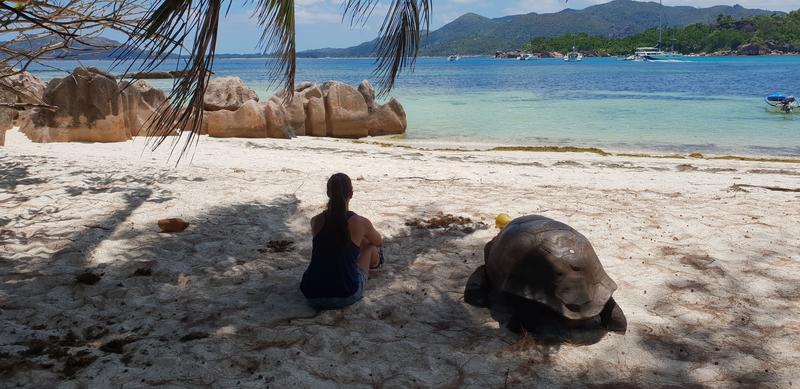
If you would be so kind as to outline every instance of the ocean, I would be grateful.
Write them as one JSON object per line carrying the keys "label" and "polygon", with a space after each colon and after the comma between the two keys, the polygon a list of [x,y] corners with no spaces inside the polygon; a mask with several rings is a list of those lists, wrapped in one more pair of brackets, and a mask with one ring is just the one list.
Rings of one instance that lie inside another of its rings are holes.
{"label": "ocean", "polygon": [[[800,112],[789,114],[769,112],[764,96],[774,92],[800,95],[800,56],[766,56],[761,57],[689,57],[679,62],[630,62],[612,58],[586,58],[583,62],[569,63],[556,59],[520,61],[478,57],[449,62],[444,58],[419,58],[413,72],[402,74],[391,94],[403,103],[410,124],[402,142],[432,145],[472,146],[512,145],[517,146],[562,146],[597,147],[611,151],[631,152],[732,154],[745,155],[800,156]],[[373,59],[298,59],[297,81],[322,82],[333,78],[355,85],[363,79],[372,79]],[[276,89],[267,82],[267,59],[217,59],[214,69],[216,76],[239,76],[263,97],[268,97]],[[33,73],[44,79],[64,76],[63,71],[34,66]],[[77,61],[54,61],[48,65],[69,70],[78,65]],[[109,69],[110,61],[80,61],[84,65]],[[169,90],[172,80],[147,80],[158,87]],[[174,63],[164,65],[163,70],[174,70]]]}

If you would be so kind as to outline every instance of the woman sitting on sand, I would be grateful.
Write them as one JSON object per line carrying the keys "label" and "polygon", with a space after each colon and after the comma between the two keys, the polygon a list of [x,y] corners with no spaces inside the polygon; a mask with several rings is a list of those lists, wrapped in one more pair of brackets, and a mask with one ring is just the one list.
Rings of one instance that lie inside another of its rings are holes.
{"label": "woman sitting on sand", "polygon": [[329,198],[326,211],[312,218],[313,245],[311,262],[302,279],[301,290],[311,305],[319,309],[339,309],[353,304],[361,299],[370,270],[380,267],[383,263],[380,248],[382,244],[382,238],[368,219],[360,216],[349,210],[349,202],[353,194],[351,179],[341,172],[330,177],[327,183],[327,194]]}

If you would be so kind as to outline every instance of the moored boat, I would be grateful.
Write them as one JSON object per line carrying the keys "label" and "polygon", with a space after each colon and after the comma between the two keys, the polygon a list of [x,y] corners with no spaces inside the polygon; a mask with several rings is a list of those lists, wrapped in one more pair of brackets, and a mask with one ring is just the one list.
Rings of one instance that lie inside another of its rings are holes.
{"label": "moored boat", "polygon": [[580,52],[576,50],[575,46],[573,46],[572,51],[571,51],[565,55],[564,60],[564,61],[569,62],[575,62],[582,61],[583,59],[583,54]]}
{"label": "moored boat", "polygon": [[781,112],[786,113],[790,113],[798,108],[798,103],[797,99],[793,96],[785,95],[781,93],[773,93],[765,98],[766,103],[770,106],[776,109]]}

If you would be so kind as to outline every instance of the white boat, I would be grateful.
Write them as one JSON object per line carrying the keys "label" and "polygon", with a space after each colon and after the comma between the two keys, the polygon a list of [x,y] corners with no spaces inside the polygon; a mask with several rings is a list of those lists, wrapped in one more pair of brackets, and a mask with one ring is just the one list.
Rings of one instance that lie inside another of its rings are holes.
{"label": "white boat", "polygon": [[[683,55],[673,50],[667,51],[662,50],[663,28],[663,5],[661,0],[659,0],[659,3],[661,10],[658,29],[659,33],[659,39],[657,47],[640,47],[635,49],[634,55],[626,58],[627,60],[640,61],[676,61],[681,59]],[[673,40],[673,47],[674,45],[674,38]]]}
{"label": "white boat", "polygon": [[575,46],[573,46],[572,51],[571,51],[564,57],[564,61],[569,62],[575,62],[582,61],[583,57],[582,53],[576,50]]}
{"label": "white boat", "polygon": [[460,56],[456,55],[451,55],[448,57],[448,61],[458,61],[462,58]]}
{"label": "white boat", "polygon": [[531,60],[533,59],[534,60],[539,58],[534,55],[529,53],[523,53],[525,54],[521,54],[517,59],[522,61]]}
{"label": "white boat", "polygon": [[641,47],[636,49],[634,55],[627,58],[635,61],[662,61],[677,60],[681,59],[683,55],[677,52],[673,51],[664,51],[658,48],[654,47]]}
{"label": "white boat", "polygon": [[798,108],[798,101],[794,96],[790,96],[779,93],[775,93],[770,95],[765,98],[766,103],[780,112],[787,113],[791,113]]}

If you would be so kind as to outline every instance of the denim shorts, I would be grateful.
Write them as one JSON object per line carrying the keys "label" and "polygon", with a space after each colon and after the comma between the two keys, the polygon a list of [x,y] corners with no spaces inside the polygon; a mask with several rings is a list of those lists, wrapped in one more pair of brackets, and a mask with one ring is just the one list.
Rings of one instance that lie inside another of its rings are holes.
{"label": "denim shorts", "polygon": [[365,285],[369,275],[359,267],[358,270],[359,278],[357,291],[352,296],[346,297],[322,298],[318,298],[308,299],[310,305],[317,309],[324,310],[342,309],[355,303],[362,299]]}

